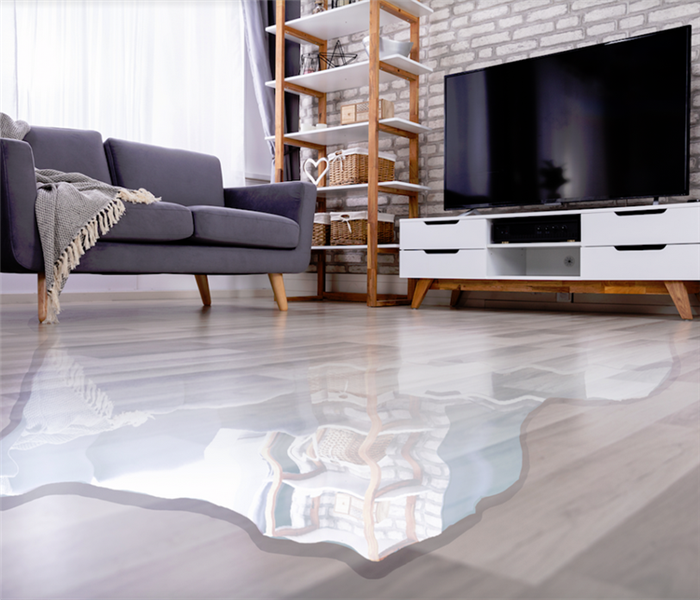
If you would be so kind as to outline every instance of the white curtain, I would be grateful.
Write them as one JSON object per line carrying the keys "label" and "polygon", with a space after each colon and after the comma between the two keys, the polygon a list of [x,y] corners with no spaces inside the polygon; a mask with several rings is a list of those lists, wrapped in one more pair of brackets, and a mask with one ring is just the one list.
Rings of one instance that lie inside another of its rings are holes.
{"label": "white curtain", "polygon": [[0,111],[34,125],[96,129],[105,137],[112,137],[217,155],[221,159],[225,186],[245,185],[244,124],[244,60],[245,44],[241,1],[189,0],[0,0],[1,70]]}

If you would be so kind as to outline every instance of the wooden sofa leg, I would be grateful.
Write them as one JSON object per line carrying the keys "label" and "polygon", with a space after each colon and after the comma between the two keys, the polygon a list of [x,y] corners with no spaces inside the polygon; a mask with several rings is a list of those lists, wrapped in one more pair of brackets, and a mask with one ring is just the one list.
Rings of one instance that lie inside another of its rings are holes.
{"label": "wooden sofa leg", "polygon": [[288,306],[286,294],[284,286],[283,275],[279,273],[272,273],[268,274],[273,291],[275,300],[278,305],[280,311],[288,311]]}
{"label": "wooden sofa leg", "polygon": [[196,281],[202,301],[204,306],[211,306],[211,296],[208,281],[207,274],[195,274]]}
{"label": "wooden sofa leg", "polygon": [[38,274],[37,280],[38,304],[38,318],[40,323],[43,323],[47,317],[47,312],[48,300],[46,284],[46,276],[43,272]]}

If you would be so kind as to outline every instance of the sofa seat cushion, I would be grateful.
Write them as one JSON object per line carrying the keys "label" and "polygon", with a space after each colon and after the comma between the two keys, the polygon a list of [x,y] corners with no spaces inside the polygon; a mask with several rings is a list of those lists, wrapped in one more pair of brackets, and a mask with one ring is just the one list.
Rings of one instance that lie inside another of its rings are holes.
{"label": "sofa seat cushion", "polygon": [[124,242],[171,242],[184,240],[191,237],[194,231],[192,214],[188,208],[179,204],[160,201],[152,204],[137,204],[125,202],[126,211],[117,224],[106,234],[100,238],[104,240]]}
{"label": "sofa seat cushion", "polygon": [[299,237],[299,225],[291,219],[278,215],[247,210],[230,208],[207,206],[189,206],[192,212],[194,224],[194,233],[193,240],[199,243],[207,244],[282,249],[293,249],[298,245]]}

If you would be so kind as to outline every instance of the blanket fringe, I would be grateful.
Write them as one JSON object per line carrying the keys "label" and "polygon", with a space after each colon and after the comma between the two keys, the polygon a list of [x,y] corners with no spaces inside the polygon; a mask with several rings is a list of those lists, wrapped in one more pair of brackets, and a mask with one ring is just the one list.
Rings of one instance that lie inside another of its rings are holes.
{"label": "blanket fringe", "polygon": [[123,189],[119,191],[116,197],[127,202],[149,204],[160,201],[162,198],[157,198],[150,192],[143,188],[136,190]]}
{"label": "blanket fringe", "polygon": [[79,265],[81,256],[96,244],[101,234],[106,234],[119,220],[125,211],[125,207],[118,194],[109,204],[82,227],[71,243],[67,246],[53,265],[53,284],[47,292],[48,297],[47,316],[45,323],[49,324],[58,323],[58,315],[60,311],[59,296],[71,271]]}

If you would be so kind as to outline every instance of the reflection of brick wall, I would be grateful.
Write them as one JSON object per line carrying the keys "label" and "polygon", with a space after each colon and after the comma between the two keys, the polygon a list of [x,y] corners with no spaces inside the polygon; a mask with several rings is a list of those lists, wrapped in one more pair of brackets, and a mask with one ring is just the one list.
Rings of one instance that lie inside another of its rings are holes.
{"label": "reflection of brick wall", "polygon": [[[420,121],[434,130],[420,138],[420,180],[433,191],[421,197],[420,216],[443,215],[443,77],[449,74],[617,39],[622,39],[671,27],[692,24],[695,30],[692,48],[693,72],[691,86],[691,197],[700,196],[700,34],[700,3],[687,0],[631,0],[627,3],[610,0],[424,0],[435,12],[421,20],[421,43],[420,60],[434,69],[432,74],[420,76]],[[328,124],[339,125],[341,105],[366,100],[369,90],[366,86],[328,95]],[[327,253],[328,272],[364,272],[364,254],[357,252]],[[396,116],[408,118],[408,84],[402,81],[380,85],[380,96],[395,103]],[[397,179],[408,180],[408,142],[403,138],[380,140],[380,150],[397,154],[396,171]],[[408,210],[406,197],[379,196],[379,209],[405,218]],[[366,198],[328,199],[328,210],[363,210],[366,206]],[[361,39],[367,34],[363,32],[340,40],[345,50],[366,57]],[[316,122],[316,104],[310,97],[304,97],[301,104],[300,122]],[[397,256],[379,255],[380,273],[393,274],[398,272]],[[381,35],[408,41],[408,26],[384,27]],[[310,14],[314,0],[302,0],[302,14]],[[312,154],[303,150],[302,159]]]}

